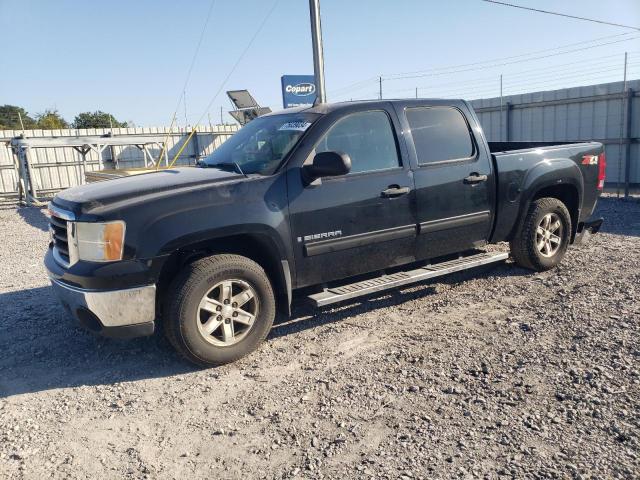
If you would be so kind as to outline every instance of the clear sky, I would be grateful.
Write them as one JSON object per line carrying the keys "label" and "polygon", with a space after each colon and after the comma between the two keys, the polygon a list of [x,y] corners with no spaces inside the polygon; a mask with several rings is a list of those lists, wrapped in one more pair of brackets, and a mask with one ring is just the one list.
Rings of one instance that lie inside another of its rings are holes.
{"label": "clear sky", "polygon": [[[384,98],[414,97],[417,86],[421,97],[453,96],[467,98],[499,96],[499,75],[503,73],[504,95],[622,80],[624,51],[629,51],[629,78],[640,78],[640,32],[632,30],[520,10],[473,0],[321,0],[327,90],[329,101],[376,97],[378,93],[378,76],[382,75]],[[100,109],[141,126],[169,125],[212,0],[125,0],[0,0],[0,30],[3,40],[2,67],[0,77],[0,102],[22,106],[32,114],[56,107],[69,122],[78,112]],[[262,105],[281,109],[280,75],[313,73],[307,0],[279,0],[274,10],[209,111],[214,123],[220,119],[220,108],[231,109],[224,90],[248,88]],[[187,121],[191,124],[208,113],[205,109],[273,5],[275,0],[216,0],[186,92]],[[630,25],[640,26],[640,0],[512,0],[517,4]],[[184,104],[180,105],[178,123],[185,124]]]}

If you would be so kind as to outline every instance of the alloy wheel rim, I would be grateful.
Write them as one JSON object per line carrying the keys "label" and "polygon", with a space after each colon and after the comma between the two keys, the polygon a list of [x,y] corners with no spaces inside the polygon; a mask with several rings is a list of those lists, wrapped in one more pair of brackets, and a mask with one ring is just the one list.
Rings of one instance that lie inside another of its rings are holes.
{"label": "alloy wheel rim", "polygon": [[259,304],[257,294],[254,288],[245,281],[237,279],[230,279],[219,282],[206,292],[199,304],[196,320],[199,332],[206,341],[216,346],[231,346],[241,341],[252,329],[259,311]]}
{"label": "alloy wheel rim", "polygon": [[560,248],[562,243],[563,225],[559,216],[555,213],[549,213],[543,216],[536,229],[536,247],[541,255],[548,258],[554,256]]}

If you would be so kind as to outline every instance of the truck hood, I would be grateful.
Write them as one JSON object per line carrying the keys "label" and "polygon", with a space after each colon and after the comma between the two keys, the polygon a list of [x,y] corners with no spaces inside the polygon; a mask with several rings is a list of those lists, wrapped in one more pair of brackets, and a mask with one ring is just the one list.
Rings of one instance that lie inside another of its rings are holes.
{"label": "truck hood", "polygon": [[93,211],[115,208],[133,203],[141,203],[176,193],[180,191],[196,188],[206,188],[210,186],[244,179],[243,175],[233,172],[224,171],[214,168],[202,168],[186,167],[147,173],[87,184],[67,189],[56,195],[54,203],[77,214],[86,213],[98,213]]}

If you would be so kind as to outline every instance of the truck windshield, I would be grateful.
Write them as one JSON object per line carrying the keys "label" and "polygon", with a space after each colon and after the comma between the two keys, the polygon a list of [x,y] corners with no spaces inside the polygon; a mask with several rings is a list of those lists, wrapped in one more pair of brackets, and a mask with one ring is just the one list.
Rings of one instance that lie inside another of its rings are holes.
{"label": "truck windshield", "polygon": [[199,166],[225,169],[245,174],[252,174],[269,175],[273,173],[309,127],[321,115],[296,113],[261,117],[253,120],[227,140],[211,154],[199,162]]}

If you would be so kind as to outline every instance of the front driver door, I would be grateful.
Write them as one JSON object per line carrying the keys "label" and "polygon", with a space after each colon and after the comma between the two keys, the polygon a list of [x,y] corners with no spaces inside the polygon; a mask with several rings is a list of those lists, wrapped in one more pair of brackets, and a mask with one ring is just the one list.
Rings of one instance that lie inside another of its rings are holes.
{"label": "front driver door", "polygon": [[394,125],[395,114],[387,107],[337,115],[328,115],[318,122],[321,134],[306,159],[305,164],[311,162],[315,154],[324,151],[344,152],[350,156],[352,164],[351,173],[342,176],[322,178],[318,184],[305,185],[302,179],[300,168],[291,168],[288,173],[290,220],[295,254],[297,287],[318,284],[413,261],[417,225],[411,205],[414,193],[412,176],[407,162],[402,162]]}

